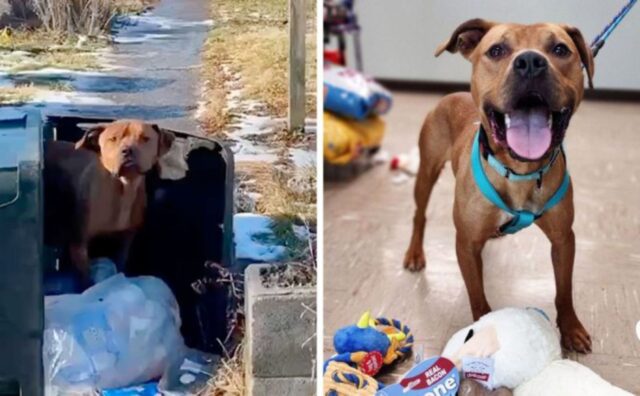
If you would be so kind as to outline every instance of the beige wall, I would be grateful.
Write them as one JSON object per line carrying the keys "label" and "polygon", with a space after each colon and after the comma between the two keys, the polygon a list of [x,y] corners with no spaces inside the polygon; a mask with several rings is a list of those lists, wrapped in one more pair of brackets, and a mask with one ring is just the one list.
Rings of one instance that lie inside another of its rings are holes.
{"label": "beige wall", "polygon": [[[379,78],[443,82],[467,82],[470,72],[469,63],[459,56],[444,54],[437,59],[432,56],[437,44],[446,39],[458,24],[470,18],[479,17],[496,20],[528,23],[541,21],[569,23],[579,27],[589,43],[600,32],[626,2],[621,0],[449,0],[355,0],[363,31],[362,44],[365,71]],[[640,3],[629,14],[612,36],[596,59],[596,73],[594,83],[597,88],[640,90]]]}

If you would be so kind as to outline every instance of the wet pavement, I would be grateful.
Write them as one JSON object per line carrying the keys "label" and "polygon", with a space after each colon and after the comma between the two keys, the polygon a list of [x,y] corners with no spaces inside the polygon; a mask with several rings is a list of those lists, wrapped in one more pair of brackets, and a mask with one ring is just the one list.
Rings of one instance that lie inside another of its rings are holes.
{"label": "wet pavement", "polygon": [[200,63],[200,50],[213,24],[209,18],[209,0],[161,0],[152,11],[143,15],[121,18],[115,25],[114,45],[99,55],[99,61],[108,69],[98,72],[74,72],[65,70],[49,69],[2,76],[5,85],[9,82],[15,84],[55,85],[62,83],[73,89],[73,93],[61,92],[47,92],[39,94],[31,105],[40,108],[47,114],[68,115],[103,118],[137,118],[157,122],[167,128],[192,132],[197,131],[198,125],[195,116],[201,91],[199,85]]}
{"label": "wet pavement", "polygon": [[[458,267],[455,251],[455,232],[452,216],[454,180],[450,166],[446,166],[435,187],[427,211],[428,220],[424,245],[427,258],[427,269],[419,274],[403,270],[402,260],[410,239],[414,207],[413,196],[414,178],[398,185],[386,165],[372,169],[349,183],[325,183],[324,237],[325,357],[332,352],[332,336],[338,328],[353,323],[368,309],[375,315],[396,318],[411,327],[418,351],[423,349],[426,356],[439,354],[452,333],[472,322],[467,294]],[[576,250],[574,281],[574,299],[577,313],[593,337],[593,353],[588,355],[568,354],[572,358],[589,367],[607,380],[635,394],[640,394],[640,343],[635,328],[640,316],[640,178],[639,146],[640,102],[585,101],[573,119],[566,140],[568,160],[574,186]],[[549,243],[539,229],[531,227],[515,235],[491,241],[484,250],[484,277],[488,299],[493,308],[538,306],[555,321],[554,295],[555,291]],[[388,126],[383,148],[394,154],[409,152],[416,144],[420,127],[429,109],[434,107],[441,95],[398,93],[394,96],[394,108],[386,118]],[[410,362],[393,372],[396,378],[411,366]]]}

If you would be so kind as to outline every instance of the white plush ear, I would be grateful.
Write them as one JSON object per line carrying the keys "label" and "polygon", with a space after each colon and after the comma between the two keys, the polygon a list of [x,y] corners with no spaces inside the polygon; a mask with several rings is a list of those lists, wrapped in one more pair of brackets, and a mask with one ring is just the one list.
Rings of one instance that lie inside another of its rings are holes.
{"label": "white plush ear", "polygon": [[453,361],[457,352],[463,346],[466,337],[473,325],[467,327],[460,330],[453,335],[447,343],[441,355]]}
{"label": "white plush ear", "polygon": [[479,329],[475,329],[465,337],[465,341],[463,345],[452,353],[444,356],[451,360],[459,370],[462,369],[462,360],[464,357],[481,358],[487,358],[493,356],[500,348],[500,347],[497,337],[497,332],[494,326],[489,325]]}
{"label": "white plush ear", "polygon": [[632,394],[612,385],[588,368],[576,362],[569,360],[556,360],[551,363],[541,372],[536,376],[518,387],[514,391],[514,396],[537,396],[541,395],[550,396],[633,396]]}
{"label": "white plush ear", "polygon": [[497,343],[500,348],[491,356],[494,360],[494,384],[497,388],[502,386],[513,389],[540,373],[550,362],[561,358],[560,340],[553,324],[538,311],[530,309],[506,308],[487,314],[474,324],[459,331],[449,340],[443,352],[443,356],[454,358],[464,343],[465,339],[471,328],[477,333],[489,327],[494,327],[497,337]]}

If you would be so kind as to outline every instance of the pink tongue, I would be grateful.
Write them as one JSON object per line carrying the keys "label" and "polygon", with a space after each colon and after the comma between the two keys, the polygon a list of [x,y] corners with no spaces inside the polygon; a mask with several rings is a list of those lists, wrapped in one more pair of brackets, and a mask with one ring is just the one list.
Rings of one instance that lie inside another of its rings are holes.
{"label": "pink tongue", "polygon": [[510,124],[506,132],[506,138],[508,146],[517,154],[521,157],[526,159],[535,160],[541,158],[547,151],[551,145],[552,133],[548,125],[548,114],[546,109],[536,108],[523,111],[519,110],[510,113]]}

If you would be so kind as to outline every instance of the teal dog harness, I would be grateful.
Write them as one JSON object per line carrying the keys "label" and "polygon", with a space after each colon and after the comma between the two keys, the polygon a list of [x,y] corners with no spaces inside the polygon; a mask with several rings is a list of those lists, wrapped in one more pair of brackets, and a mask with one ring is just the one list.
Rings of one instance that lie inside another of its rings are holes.
{"label": "teal dog harness", "polygon": [[[568,189],[570,182],[569,172],[565,170],[563,181],[558,189],[539,212],[535,213],[524,209],[518,210],[509,207],[504,201],[487,176],[482,165],[482,156],[486,159],[487,163],[499,174],[512,181],[526,181],[535,180],[541,186],[543,176],[552,166],[560,153],[564,154],[563,148],[559,148],[553,153],[549,163],[537,171],[525,174],[519,174],[513,171],[500,162],[492,153],[486,141],[486,136],[481,127],[476,134],[471,153],[471,166],[474,179],[477,186],[484,196],[497,207],[511,215],[512,219],[498,229],[498,235],[513,234],[531,225],[547,211],[562,201]],[[481,149],[481,139],[485,139],[484,150]]]}

